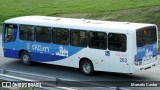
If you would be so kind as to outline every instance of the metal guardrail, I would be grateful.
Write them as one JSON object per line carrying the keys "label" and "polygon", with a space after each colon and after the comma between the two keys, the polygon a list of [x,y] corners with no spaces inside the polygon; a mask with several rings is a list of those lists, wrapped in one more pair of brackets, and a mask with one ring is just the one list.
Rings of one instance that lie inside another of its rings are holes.
{"label": "metal guardrail", "polygon": [[56,80],[58,78],[54,77],[51,77],[42,75],[34,74],[30,73],[30,74],[25,72],[19,71],[21,72],[17,71],[10,70],[4,69],[0,69],[1,73],[3,74],[12,73],[24,75],[29,75],[35,77],[47,78],[52,80]]}
{"label": "metal guardrail", "polygon": [[23,82],[23,81],[26,82],[33,82],[37,83],[35,82],[40,83],[38,82],[40,81],[29,79],[24,78],[11,75],[8,74],[10,73],[14,74],[12,73],[19,75],[19,74],[23,76],[30,76],[35,77],[48,79],[52,81],[52,82],[56,82],[55,83],[43,82],[41,80],[40,84],[41,82],[43,86],[44,85],[46,87],[38,87],[38,88],[46,90],[52,90],[54,88],[61,90],[65,90],[63,89],[68,90],[78,90],[70,87],[69,88],[67,87],[59,87],[58,83],[60,79],[56,77],[51,77],[43,75],[33,74],[30,73],[29,75],[29,73],[16,71],[4,69],[0,69],[0,79],[2,80],[9,81],[14,82],[12,81],[17,82],[17,81],[20,82],[18,81]]}
{"label": "metal guardrail", "polygon": [[[55,88],[64,87],[61,89],[77,90],[77,89],[79,90],[78,86],[79,87],[103,87],[105,89],[109,88],[107,89],[112,90],[110,89],[115,90],[123,90],[123,88],[121,88],[117,86],[118,87],[113,87],[109,86],[96,84],[90,83],[86,83],[82,81],[83,82],[77,82],[76,80],[72,80],[64,78],[61,78],[54,76],[53,77],[49,76],[41,75],[37,74],[29,73],[18,71],[4,69],[0,68],[0,77],[1,75],[0,79],[2,79],[2,77],[4,77],[3,79],[7,81],[17,81],[32,82],[38,82],[43,83],[41,84],[47,88],[42,87],[44,88],[43,89],[49,90],[52,89],[48,87],[57,87]],[[44,81],[36,80],[24,78],[25,76],[33,77],[36,78],[40,78],[40,79],[42,78],[46,80]],[[24,76],[24,77],[19,77],[18,75]],[[77,88],[72,88],[75,87]],[[64,88],[65,87],[67,88]]]}

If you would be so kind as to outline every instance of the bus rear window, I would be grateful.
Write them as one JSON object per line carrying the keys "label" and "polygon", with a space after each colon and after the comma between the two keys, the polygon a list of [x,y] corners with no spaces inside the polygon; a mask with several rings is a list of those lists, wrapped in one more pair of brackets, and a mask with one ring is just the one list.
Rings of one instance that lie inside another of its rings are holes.
{"label": "bus rear window", "polygon": [[155,43],[157,40],[157,38],[156,27],[147,27],[149,28],[144,28],[136,31],[137,41],[137,46],[140,47],[141,47],[146,45]]}

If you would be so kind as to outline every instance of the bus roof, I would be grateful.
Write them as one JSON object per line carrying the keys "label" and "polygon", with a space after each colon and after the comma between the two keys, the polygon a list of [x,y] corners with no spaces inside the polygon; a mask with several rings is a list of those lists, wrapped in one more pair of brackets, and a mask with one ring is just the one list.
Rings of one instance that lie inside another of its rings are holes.
{"label": "bus roof", "polygon": [[108,31],[125,33],[126,31],[126,33],[131,30],[136,30],[140,28],[151,26],[155,26],[155,24],[136,23],[127,22],[123,22],[107,21],[95,20],[83,19],[67,18],[56,17],[42,16],[21,16],[23,17],[18,17],[6,20],[4,23],[17,24],[31,25],[42,26],[56,27],[65,28],[77,29],[86,30],[104,31]]}

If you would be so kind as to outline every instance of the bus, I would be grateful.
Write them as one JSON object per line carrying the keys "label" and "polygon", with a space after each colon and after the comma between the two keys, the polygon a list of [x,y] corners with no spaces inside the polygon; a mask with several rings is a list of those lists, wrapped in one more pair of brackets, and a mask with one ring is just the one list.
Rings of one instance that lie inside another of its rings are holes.
{"label": "bus", "polygon": [[2,42],[4,57],[15,58],[22,61],[26,65],[30,65],[34,62],[46,63],[56,65],[76,68],[80,68],[80,69],[84,75],[93,75],[93,71],[115,72],[120,73],[132,73],[149,69],[157,65],[158,59],[157,60],[158,44],[158,27],[154,24],[139,23],[123,22],[109,21],[95,20],[83,19],[69,18],[55,17],[43,16],[20,16],[22,17],[17,17],[9,19],[4,21],[4,25],[2,35]]}

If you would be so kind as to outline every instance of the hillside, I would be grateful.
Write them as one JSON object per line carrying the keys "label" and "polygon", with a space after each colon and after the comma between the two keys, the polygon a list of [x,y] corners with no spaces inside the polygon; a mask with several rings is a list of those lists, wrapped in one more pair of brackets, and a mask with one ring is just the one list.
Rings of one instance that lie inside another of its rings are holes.
{"label": "hillside", "polygon": [[159,29],[160,27],[160,0],[0,0],[0,7],[1,5],[0,12],[0,24],[2,24],[4,20],[14,17],[20,16],[31,15],[42,15],[51,16],[68,17],[94,19],[106,20],[117,21],[134,22],[153,23],[158,25]]}

